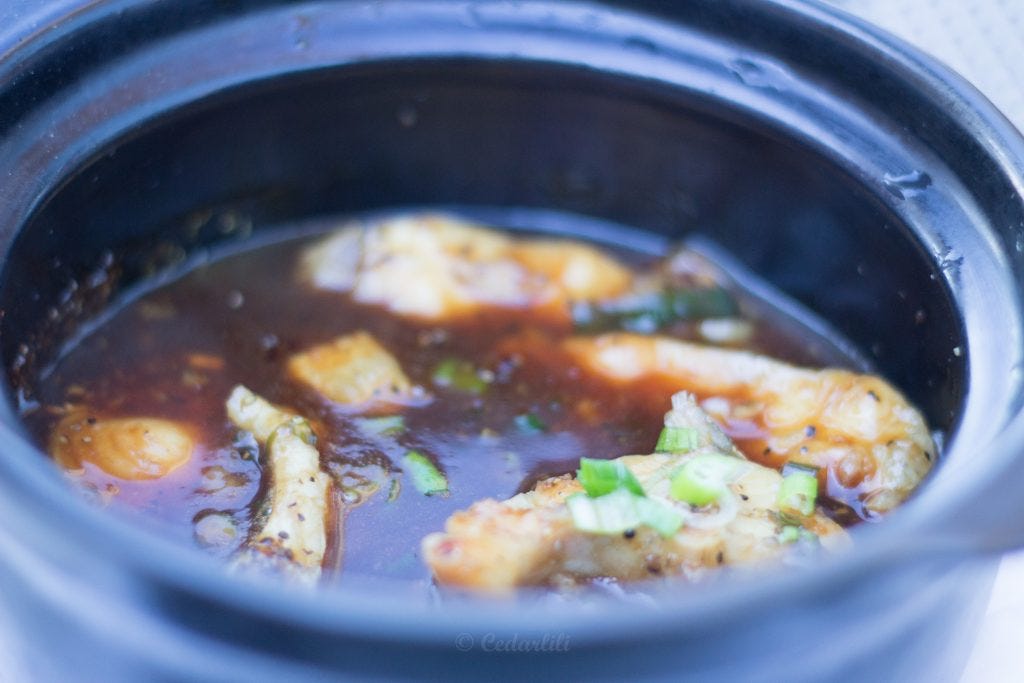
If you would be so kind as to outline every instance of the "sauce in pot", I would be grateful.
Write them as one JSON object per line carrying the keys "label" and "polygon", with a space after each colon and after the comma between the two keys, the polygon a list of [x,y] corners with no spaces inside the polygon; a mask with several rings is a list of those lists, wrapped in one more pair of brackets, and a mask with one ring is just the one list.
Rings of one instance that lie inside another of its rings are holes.
{"label": "sauce in pot", "polygon": [[[323,469],[331,478],[341,530],[329,535],[324,575],[356,574],[416,580],[431,576],[420,556],[420,539],[441,528],[451,514],[485,498],[503,499],[528,490],[545,477],[575,471],[581,457],[604,459],[653,451],[671,395],[680,388],[652,376],[624,384],[585,370],[559,342],[580,332],[578,321],[531,310],[484,305],[471,314],[438,321],[398,315],[383,305],[356,301],[351,293],[316,288],[297,273],[302,254],[321,236],[302,236],[227,254],[189,269],[176,280],[128,300],[58,360],[36,387],[41,407],[24,416],[35,436],[53,452],[56,426],[71,411],[85,411],[87,419],[142,415],[188,424],[194,444],[190,459],[159,477],[143,479],[116,477],[89,461],[65,464],[74,485],[110,509],[142,519],[158,533],[225,558],[237,553],[251,533],[266,494],[265,457],[252,434],[238,428],[225,416],[225,400],[237,384],[310,420]],[[740,313],[714,322],[681,319],[659,329],[661,335],[750,350],[803,365],[828,365],[864,369],[859,360],[797,319],[784,314],[763,285],[755,296],[745,286],[750,276],[714,269]],[[392,411],[362,410],[335,403],[289,376],[285,365],[297,353],[355,331],[365,331],[387,348],[416,389],[415,399]],[[724,430],[749,459],[776,468],[784,464],[765,447],[765,423],[754,416],[723,421]],[[865,514],[858,496],[858,482],[832,479],[821,501],[828,514],[846,527]],[[405,457],[411,450],[424,455],[448,481],[445,494],[425,495],[417,489]],[[636,273],[649,272],[665,255],[605,244],[600,249]],[[470,383],[451,381],[452,367],[470,377]]]}

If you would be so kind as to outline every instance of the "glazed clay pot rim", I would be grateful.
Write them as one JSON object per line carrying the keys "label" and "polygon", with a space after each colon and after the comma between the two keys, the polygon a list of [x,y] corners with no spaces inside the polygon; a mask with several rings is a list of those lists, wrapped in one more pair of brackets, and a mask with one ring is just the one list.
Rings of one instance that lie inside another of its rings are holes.
{"label": "glazed clay pot rim", "polygon": [[[408,606],[379,592],[369,594],[344,588],[308,595],[282,588],[273,582],[224,576],[216,562],[148,535],[135,526],[74,501],[67,501],[67,489],[47,467],[20,467],[14,476],[26,485],[20,492],[27,508],[43,509],[36,494],[56,503],[63,535],[96,539],[95,550],[120,559],[140,584],[150,583],[170,588],[207,603],[262,618],[283,619],[304,627],[336,634],[451,644],[453,635],[464,631],[485,630],[512,633],[537,629],[542,620],[544,629],[571,628],[577,641],[634,638],[671,629],[677,632],[695,628],[712,620],[729,619],[798,592],[824,593],[833,586],[864,572],[884,570],[886,562],[896,561],[913,531],[942,524],[943,519],[928,518],[927,506],[910,504],[891,516],[882,527],[865,529],[857,535],[857,552],[823,561],[818,567],[790,574],[766,571],[755,580],[729,582],[729,590],[718,590],[695,596],[691,590],[665,603],[663,610],[615,611],[614,629],[588,613],[581,615],[565,604],[559,608],[531,607],[529,612],[506,603],[450,603],[442,610],[422,605]],[[893,39],[830,10],[800,1],[764,3],[852,42],[936,98],[956,104],[962,124],[983,141],[1019,189],[1024,188],[1024,143],[997,112],[963,81]],[[925,490],[919,498],[938,499],[944,496],[963,505],[964,492],[975,493],[991,485],[1006,467],[992,464],[1015,457],[1012,444],[1024,443],[1024,421],[1018,419],[985,469],[970,471],[959,483],[962,492],[954,496],[949,484],[939,491]],[[36,450],[6,426],[0,428],[0,437],[20,451],[0,464],[6,470],[12,462],[37,456]],[[964,545],[938,537],[935,548],[958,552]],[[429,618],[432,628],[426,632],[415,617]],[[138,556],[127,552],[125,548],[140,548]]]}

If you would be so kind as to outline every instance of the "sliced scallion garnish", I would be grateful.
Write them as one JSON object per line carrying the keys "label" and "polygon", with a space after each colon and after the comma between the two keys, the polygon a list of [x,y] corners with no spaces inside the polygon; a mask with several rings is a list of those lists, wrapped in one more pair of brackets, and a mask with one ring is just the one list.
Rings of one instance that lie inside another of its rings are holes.
{"label": "sliced scallion garnish", "polygon": [[473,364],[467,361],[452,358],[448,358],[440,363],[435,369],[432,378],[434,384],[441,387],[451,388],[455,390],[477,395],[482,394],[487,388],[488,382]]}
{"label": "sliced scallion garnish", "polygon": [[421,493],[428,496],[439,494],[443,495],[449,493],[449,487],[447,479],[427,457],[418,451],[411,450],[404,455],[402,460],[403,466],[410,476],[414,487]]}
{"label": "sliced scallion garnish", "polygon": [[638,496],[645,496],[644,491],[640,483],[628,468],[620,460],[605,460],[586,458],[581,458],[577,478],[588,496],[595,498],[609,494],[620,489],[624,489]]}
{"label": "sliced scallion garnish", "polygon": [[616,535],[641,526],[648,526],[664,537],[669,537],[676,533],[683,524],[683,518],[681,514],[664,503],[638,495],[624,488],[622,488],[597,498],[593,498],[585,494],[576,494],[567,498],[566,503],[576,528],[585,532],[606,535]]}
{"label": "sliced scallion garnish", "polygon": [[711,453],[698,455],[687,461],[673,476],[670,487],[670,493],[676,499],[697,506],[703,506],[718,501],[727,490],[728,485],[736,474],[742,460],[735,457]]}
{"label": "sliced scallion garnish", "polygon": [[667,426],[661,431],[655,448],[655,452],[662,453],[685,453],[693,450],[699,446],[699,435],[696,429],[689,427],[677,427]]}
{"label": "sliced scallion garnish", "polygon": [[540,433],[547,430],[547,426],[538,416],[532,413],[525,413],[516,416],[513,421],[517,428],[524,433],[531,434]]}
{"label": "sliced scallion garnish", "polygon": [[618,329],[642,333],[650,333],[679,321],[712,318],[727,318],[739,316],[740,310],[735,298],[725,289],[715,286],[703,288],[668,288],[661,291],[629,296],[617,300],[599,303],[577,302],[572,309],[573,323],[577,329],[593,332]]}
{"label": "sliced scallion garnish", "polygon": [[317,442],[316,434],[313,431],[310,422],[304,418],[296,416],[291,418],[288,423],[292,433],[306,444],[315,446]]}
{"label": "sliced scallion garnish", "polygon": [[357,421],[359,428],[363,431],[370,434],[384,436],[396,436],[402,433],[405,429],[405,423],[403,415],[396,415],[392,416],[387,416],[367,418],[359,418]]}
{"label": "sliced scallion garnish", "polygon": [[780,485],[777,498],[780,513],[785,517],[800,518],[807,517],[813,514],[818,490],[818,481],[816,476],[808,472],[796,471],[784,477]]}
{"label": "sliced scallion garnish", "polygon": [[740,313],[739,307],[734,297],[726,290],[720,287],[711,287],[707,288],[682,288],[670,289],[663,293],[665,307],[670,310],[672,315],[677,319],[691,320],[696,319],[734,317]]}
{"label": "sliced scallion garnish", "polygon": [[397,500],[400,494],[401,488],[401,481],[397,478],[393,478],[390,483],[388,494],[386,502],[391,503]]}
{"label": "sliced scallion garnish", "polygon": [[782,476],[785,477],[795,473],[804,473],[816,476],[819,470],[817,466],[793,462],[787,462],[783,467],[781,471]]}

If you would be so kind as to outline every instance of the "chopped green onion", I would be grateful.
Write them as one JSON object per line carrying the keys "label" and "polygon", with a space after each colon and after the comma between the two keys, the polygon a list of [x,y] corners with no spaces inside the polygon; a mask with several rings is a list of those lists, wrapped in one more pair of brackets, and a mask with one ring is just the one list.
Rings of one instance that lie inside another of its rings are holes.
{"label": "chopped green onion", "polygon": [[297,438],[304,443],[311,446],[316,446],[317,442],[317,436],[313,431],[311,425],[307,419],[298,416],[294,416],[274,430],[267,439],[266,444],[267,451],[273,450],[279,434],[283,432],[291,435]]}
{"label": "chopped green onion", "polygon": [[819,469],[818,467],[812,465],[793,462],[786,462],[781,471],[782,476],[785,477],[795,473],[805,473],[817,476]]}
{"label": "chopped green onion", "polygon": [[801,527],[793,525],[785,525],[777,537],[779,542],[783,544],[794,543],[798,541],[804,541],[815,542],[819,540],[816,534]]}
{"label": "chopped green onion", "polygon": [[737,472],[740,461],[737,457],[708,453],[699,455],[687,461],[672,478],[670,492],[675,499],[697,506],[703,506],[719,500],[726,491],[728,484]]}
{"label": "chopped green onion", "polygon": [[405,429],[405,423],[403,415],[397,415],[393,416],[388,416],[369,418],[361,418],[357,420],[358,427],[363,431],[370,434],[382,436],[396,436],[402,433]]}
{"label": "chopped green onion", "polygon": [[818,490],[818,481],[816,476],[810,473],[797,471],[784,477],[778,491],[777,501],[780,512],[784,517],[797,518],[807,517],[813,514]]}
{"label": "chopped green onion", "polygon": [[662,453],[685,453],[693,450],[699,446],[699,435],[696,429],[689,427],[675,427],[667,426],[661,431],[655,448],[655,452]]}
{"label": "chopped green onion", "polygon": [[308,420],[304,418],[296,416],[291,418],[288,423],[292,433],[306,444],[315,446],[317,442],[317,438]]}
{"label": "chopped green onion", "polygon": [[720,287],[702,288],[704,289],[684,288],[670,289],[663,293],[665,304],[677,319],[691,320],[696,319],[731,317],[737,316],[740,312],[736,301],[728,291]]}
{"label": "chopped green onion", "polygon": [[664,537],[669,537],[676,533],[683,524],[683,518],[681,514],[662,502],[635,494],[629,490],[623,488],[598,498],[592,498],[585,494],[576,494],[567,498],[566,503],[576,528],[584,532],[605,535],[616,535],[641,526],[648,526]]}
{"label": "chopped green onion", "polygon": [[620,460],[605,460],[586,458],[581,458],[577,478],[588,496],[596,498],[613,492],[620,489],[624,489],[638,496],[644,496],[644,490],[630,470]]}
{"label": "chopped green onion", "polygon": [[737,317],[740,312],[738,304],[728,291],[720,287],[702,288],[671,288],[658,292],[630,296],[614,301],[598,303],[578,302],[572,309],[573,322],[576,328],[587,331],[602,331],[610,329],[620,329],[641,333],[650,333],[679,321],[712,318]]}
{"label": "chopped green onion", "polygon": [[390,483],[387,499],[388,504],[397,500],[400,494],[401,488],[401,481],[397,478],[393,478]]}
{"label": "chopped green onion", "polygon": [[418,451],[408,451],[403,457],[403,465],[411,477],[414,487],[421,493],[428,496],[438,494],[449,494],[448,480],[427,457]]}
{"label": "chopped green onion", "polygon": [[514,419],[514,425],[521,431],[530,434],[543,432],[547,430],[547,426],[539,417],[532,413],[518,414]]}
{"label": "chopped green onion", "polygon": [[442,387],[447,387],[464,392],[477,395],[481,394],[487,389],[488,381],[483,378],[478,370],[470,362],[453,358],[449,358],[441,362],[434,371],[432,379],[435,385]]}

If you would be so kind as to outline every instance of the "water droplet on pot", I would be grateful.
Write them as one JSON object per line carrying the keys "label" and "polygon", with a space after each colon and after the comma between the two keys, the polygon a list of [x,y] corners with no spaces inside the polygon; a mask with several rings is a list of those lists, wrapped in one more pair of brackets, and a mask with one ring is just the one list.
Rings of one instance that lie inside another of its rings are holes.
{"label": "water droplet on pot", "polygon": [[397,111],[397,118],[401,126],[405,128],[410,128],[416,125],[418,121],[418,113],[415,107],[408,105],[404,105]]}
{"label": "water droplet on pot", "polygon": [[1010,377],[1010,381],[1014,383],[1020,382],[1022,377],[1024,377],[1024,368],[1020,362],[1014,364],[1009,373]]}
{"label": "water droplet on pot", "polygon": [[902,174],[890,174],[888,173],[883,176],[883,183],[886,188],[891,194],[899,199],[906,199],[919,194],[929,187],[932,183],[931,177],[925,172],[915,170],[908,173]]}
{"label": "water droplet on pot", "polygon": [[939,267],[945,272],[952,274],[958,271],[963,261],[963,257],[952,247],[946,246],[939,255]]}
{"label": "water droplet on pot", "polygon": [[291,44],[295,50],[303,51],[309,48],[310,40],[309,28],[311,23],[308,17],[301,15],[296,15],[290,22],[289,29]]}
{"label": "water droplet on pot", "polygon": [[956,357],[961,357],[962,355],[962,348],[959,346],[955,346],[953,349],[953,355]]}
{"label": "water droplet on pot", "polygon": [[656,43],[650,39],[643,36],[634,35],[626,38],[624,42],[624,45],[629,48],[634,49],[651,54],[657,54],[661,51]]}
{"label": "water droplet on pot", "polygon": [[738,57],[725,64],[730,72],[741,82],[750,87],[766,89],[783,90],[786,83],[790,78],[786,70],[775,64],[747,57]]}
{"label": "water droplet on pot", "polygon": [[729,66],[731,72],[743,83],[756,87],[760,87],[765,85],[765,75],[759,65],[749,59],[741,58],[732,61]]}
{"label": "water droplet on pot", "polygon": [[519,2],[505,1],[507,2],[469,2],[467,18],[469,23],[476,26],[486,26],[490,24],[495,24],[508,17],[510,12],[515,12],[518,8]]}

